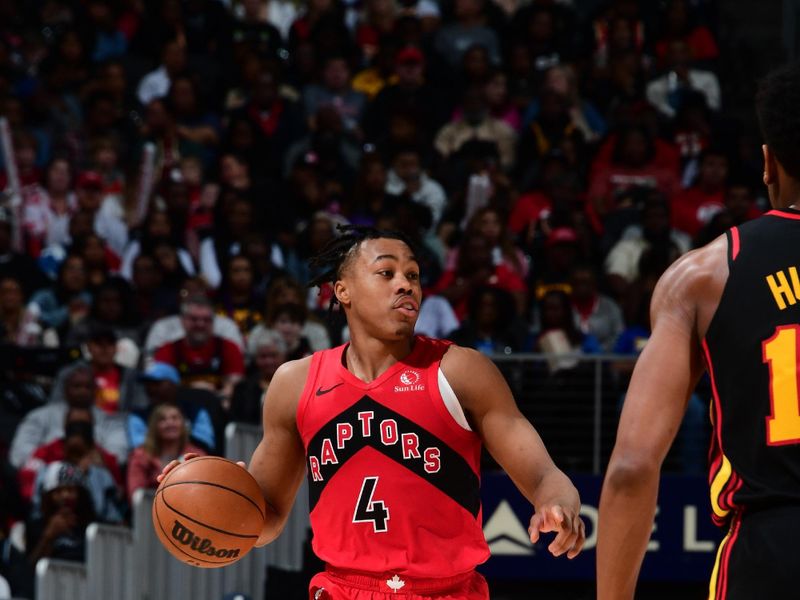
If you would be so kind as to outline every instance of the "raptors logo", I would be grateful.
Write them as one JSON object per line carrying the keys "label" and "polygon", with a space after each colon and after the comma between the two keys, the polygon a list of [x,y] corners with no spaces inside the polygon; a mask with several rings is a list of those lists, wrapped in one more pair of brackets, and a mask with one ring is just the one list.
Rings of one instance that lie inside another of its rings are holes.
{"label": "raptors logo", "polygon": [[394,392],[421,391],[425,390],[425,385],[420,383],[421,376],[419,372],[411,369],[406,369],[400,374],[399,378],[401,385],[394,386]]}

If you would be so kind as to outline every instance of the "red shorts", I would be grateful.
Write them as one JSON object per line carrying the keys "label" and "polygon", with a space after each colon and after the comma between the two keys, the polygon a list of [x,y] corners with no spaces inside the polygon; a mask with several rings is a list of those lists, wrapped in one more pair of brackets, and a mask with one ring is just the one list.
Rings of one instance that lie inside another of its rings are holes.
{"label": "red shorts", "polygon": [[483,576],[475,571],[448,578],[411,578],[390,573],[379,576],[368,575],[351,571],[327,567],[326,571],[315,575],[310,582],[309,600],[390,600],[394,599],[411,600],[489,600],[488,586]]}

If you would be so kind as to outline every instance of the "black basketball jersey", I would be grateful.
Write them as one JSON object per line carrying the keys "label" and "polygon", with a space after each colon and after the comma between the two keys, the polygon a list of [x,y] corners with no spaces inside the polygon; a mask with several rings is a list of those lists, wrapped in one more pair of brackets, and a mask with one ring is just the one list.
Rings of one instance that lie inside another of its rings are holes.
{"label": "black basketball jersey", "polygon": [[800,211],[787,209],[772,211],[727,233],[729,274],[719,305],[703,342],[703,348],[712,384],[713,398],[712,411],[713,437],[711,446],[709,478],[713,516],[718,525],[725,524],[732,512],[791,504],[800,505],[800,403],[798,384],[798,363],[800,356]]}

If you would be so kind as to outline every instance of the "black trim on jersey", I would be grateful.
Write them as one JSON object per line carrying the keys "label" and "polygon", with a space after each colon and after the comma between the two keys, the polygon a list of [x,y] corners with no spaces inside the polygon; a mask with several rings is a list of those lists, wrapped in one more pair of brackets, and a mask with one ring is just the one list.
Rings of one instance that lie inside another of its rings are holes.
{"label": "black trim on jersey", "polygon": [[[479,478],[464,458],[440,439],[414,422],[365,395],[356,403],[332,418],[310,440],[306,455],[321,458],[323,440],[327,438],[333,443],[338,461],[336,464],[320,464],[319,469],[324,481],[314,481],[310,468],[308,472],[310,510],[314,509],[325,486],[345,463],[362,449],[368,447],[375,449],[430,483],[452,499],[477,518],[480,508]],[[440,467],[437,473],[427,473],[424,468],[424,457],[417,459],[404,459],[402,440],[392,445],[384,445],[381,441],[379,426],[384,419],[392,419],[397,422],[399,434],[414,433],[419,437],[419,450],[422,455],[427,447],[439,448]],[[345,443],[343,449],[336,448],[337,423],[350,423],[353,428],[353,437]],[[358,412],[373,411],[370,437],[363,437]]]}

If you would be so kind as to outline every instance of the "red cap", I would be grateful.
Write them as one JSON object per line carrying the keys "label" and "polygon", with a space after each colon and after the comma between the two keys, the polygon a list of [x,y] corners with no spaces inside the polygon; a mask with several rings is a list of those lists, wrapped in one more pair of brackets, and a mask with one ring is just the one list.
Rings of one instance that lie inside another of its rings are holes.
{"label": "red cap", "polygon": [[80,173],[77,179],[77,188],[103,189],[103,180],[101,175],[95,171],[85,171]]}
{"label": "red cap", "polygon": [[575,229],[568,227],[558,227],[553,229],[546,241],[546,245],[549,246],[561,243],[576,243],[578,240],[578,236]]}
{"label": "red cap", "polygon": [[396,64],[420,64],[424,63],[424,55],[416,46],[407,46],[400,50],[396,56]]}

